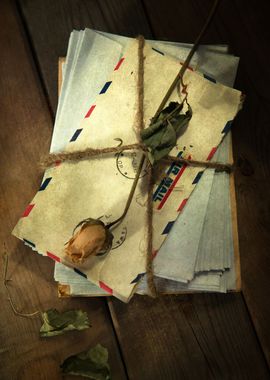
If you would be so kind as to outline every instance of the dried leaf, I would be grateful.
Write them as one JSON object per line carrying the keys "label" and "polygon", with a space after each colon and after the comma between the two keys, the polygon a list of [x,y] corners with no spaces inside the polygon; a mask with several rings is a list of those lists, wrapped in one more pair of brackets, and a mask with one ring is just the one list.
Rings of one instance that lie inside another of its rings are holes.
{"label": "dried leaf", "polygon": [[65,360],[61,366],[63,373],[68,374],[88,377],[93,380],[111,380],[110,372],[110,368],[108,362],[108,350],[104,347],[99,344],[93,348],[75,355],[69,357]]}
{"label": "dried leaf", "polygon": [[188,111],[184,114],[180,113],[184,105],[176,102],[171,102],[168,107],[161,111],[158,117],[156,122],[152,123],[148,128],[144,129],[141,133],[141,137],[143,142],[149,149],[149,159],[152,164],[158,161],[167,155],[168,155],[172,148],[176,146],[177,140],[180,135],[184,132],[192,116],[192,110],[188,103]]}
{"label": "dried leaf", "polygon": [[80,310],[72,310],[60,313],[55,309],[51,309],[43,313],[42,312],[43,324],[40,330],[40,337],[49,337],[63,334],[67,331],[76,330],[83,330],[90,327],[88,318],[87,313]]}

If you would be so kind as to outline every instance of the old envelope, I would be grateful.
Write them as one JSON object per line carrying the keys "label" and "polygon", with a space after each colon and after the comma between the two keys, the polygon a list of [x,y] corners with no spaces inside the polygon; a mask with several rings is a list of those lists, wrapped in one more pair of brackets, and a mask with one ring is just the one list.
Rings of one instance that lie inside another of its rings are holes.
{"label": "old envelope", "polygon": [[[37,251],[69,266],[73,266],[64,255],[63,248],[77,223],[88,217],[101,218],[106,222],[117,218],[122,212],[131,187],[141,153],[137,151],[124,151],[116,155],[106,155],[101,158],[72,163],[63,163],[46,171],[44,181],[35,197],[27,208],[13,231],[16,236],[28,242]],[[95,103],[91,105],[79,129],[75,130],[65,150],[74,151],[88,147],[107,147],[117,145],[119,137],[126,145],[137,141],[136,121],[137,103],[137,69],[138,63],[137,42],[131,42],[124,55],[116,65],[111,76],[101,89]],[[118,298],[127,301],[132,294],[138,275],[145,272],[146,234],[144,176],[148,170],[146,166],[126,219],[116,229],[113,249],[104,257],[93,257],[75,269],[90,280]],[[240,103],[240,92],[211,81],[188,69],[183,80],[187,84],[189,102],[193,110],[193,116],[187,130],[171,154],[201,160],[209,159],[231,125]],[[172,164],[167,170],[161,183],[156,186],[153,200],[154,214],[154,249],[158,250],[199,179],[202,173],[201,169]],[[168,87],[179,70],[180,63],[146,45],[144,50],[145,60],[145,82],[144,117],[146,127],[155,112]],[[176,90],[170,100],[179,100]]]}

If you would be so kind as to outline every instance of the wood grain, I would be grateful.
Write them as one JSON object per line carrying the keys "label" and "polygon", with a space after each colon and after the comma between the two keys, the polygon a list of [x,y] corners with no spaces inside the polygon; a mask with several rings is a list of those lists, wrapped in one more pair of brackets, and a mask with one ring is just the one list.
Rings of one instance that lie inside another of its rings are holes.
{"label": "wood grain", "polygon": [[143,33],[146,37],[150,37],[150,31],[139,0],[90,0],[86,1],[78,0],[45,0],[41,1],[33,0],[19,0],[20,10],[26,26],[36,59],[38,63],[42,79],[43,79],[49,102],[54,113],[55,113],[57,104],[57,72],[58,58],[66,55],[69,36],[73,29],[82,29],[89,27],[98,30],[131,36],[135,36]]}
{"label": "wood grain", "polygon": [[0,318],[0,380],[23,379],[62,379],[59,366],[66,357],[94,345],[99,342],[108,348],[114,378],[124,379],[125,375],[106,304],[102,299],[88,300],[58,300],[55,284],[52,280],[53,276],[53,261],[34,253],[11,235],[11,231],[27,205],[39,187],[42,175],[38,170],[37,162],[40,155],[48,150],[52,124],[48,109],[24,35],[16,10],[9,0],[1,0],[0,5],[0,43],[2,52],[0,58],[0,120],[1,124],[0,135],[1,162],[0,195],[1,229],[0,228],[1,260],[5,241],[10,257],[8,275],[10,290],[15,303],[20,311],[29,312],[54,308],[65,310],[72,308],[81,308],[87,312],[93,327],[83,332],[76,332],[49,339],[40,339],[38,334],[41,323],[40,318],[27,319],[14,315],[7,299],[2,277],[0,288],[1,303]]}
{"label": "wood grain", "polygon": [[[221,1],[215,18],[204,38],[204,43],[224,43],[229,44],[231,51],[240,57],[240,64],[235,87],[247,95],[243,110],[239,114],[233,126],[233,148],[235,161],[242,165],[236,173],[235,179],[237,200],[241,265],[242,269],[242,286],[245,299],[265,354],[270,366],[270,333],[269,324],[270,314],[269,291],[270,279],[269,275],[270,261],[269,250],[270,236],[269,232],[270,220],[270,203],[269,180],[270,171],[269,128],[269,97],[270,77],[268,67],[265,61],[270,53],[270,40],[269,23],[270,5],[269,1],[254,1],[237,0],[232,1]],[[202,2],[194,0],[171,1],[169,8],[165,2],[157,2],[153,0],[144,0],[155,37],[192,42],[198,33],[205,19],[213,1],[209,0]],[[187,24],[192,25],[190,29]]]}
{"label": "wood grain", "polygon": [[[127,306],[116,300],[108,301],[130,379],[180,379],[213,378],[222,379],[269,378],[269,373],[242,296],[238,294],[222,295],[171,296],[154,300],[136,296]],[[263,54],[264,49],[269,49],[266,42],[268,37],[267,18],[268,1],[262,1],[259,7],[253,2],[236,1],[224,2],[203,41],[211,43],[228,43],[241,57],[237,86],[249,95],[245,107],[235,122],[233,140],[236,159],[241,158],[242,163],[236,177],[240,247],[244,292],[246,300],[266,355],[268,355],[270,345],[268,287],[269,283],[267,266],[270,260],[266,250],[269,245],[269,195],[267,181],[269,177],[269,159],[268,148],[269,134],[267,109],[269,80]],[[44,82],[50,104],[55,110],[57,98],[57,57],[66,54],[68,36],[72,28],[90,26],[112,32],[130,35],[141,32],[148,38],[152,29],[156,38],[192,42],[200,30],[212,1],[174,0],[167,2],[150,0],[140,1],[101,0],[97,1],[37,0],[19,0],[20,8],[40,70],[40,76]],[[254,70],[254,66],[259,66],[261,71]]]}
{"label": "wood grain", "polygon": [[110,300],[110,308],[116,325],[119,338],[130,379],[205,379],[269,379],[269,373],[243,302],[239,294],[228,294],[226,295],[197,295],[175,296],[162,296],[157,300],[142,296],[135,296],[127,306],[114,299]]}

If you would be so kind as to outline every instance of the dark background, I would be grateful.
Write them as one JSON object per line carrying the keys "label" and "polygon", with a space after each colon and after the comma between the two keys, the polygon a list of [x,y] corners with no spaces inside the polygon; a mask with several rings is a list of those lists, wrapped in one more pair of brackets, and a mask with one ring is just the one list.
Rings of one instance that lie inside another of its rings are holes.
{"label": "dark background", "polygon": [[70,31],[87,27],[130,36],[141,34],[148,38],[187,42],[193,42],[207,17],[212,1],[208,0],[20,0],[0,0],[0,151],[1,173],[0,178],[1,244],[5,243],[10,256],[8,276],[13,297],[18,309],[27,312],[55,307],[62,309],[80,307],[88,312],[93,327],[86,332],[74,332],[48,340],[42,340],[37,336],[41,320],[21,318],[13,315],[1,280],[0,335],[0,378],[4,380],[17,379],[61,379],[59,364],[67,357],[99,342],[109,348],[113,379],[126,379],[268,379],[270,359],[270,277],[270,234],[269,136],[270,82],[269,57],[270,50],[269,27],[270,5],[268,0],[222,0],[214,20],[203,39],[204,43],[229,44],[231,52],[241,57],[235,86],[246,94],[246,101],[233,126],[234,159],[240,166],[235,173],[243,293],[233,294],[203,294],[161,297],[157,300],[137,296],[127,305],[115,299],[58,299],[56,286],[53,280],[53,262],[36,254],[9,234],[25,207],[38,189],[42,176],[37,163],[48,150],[57,103],[57,64],[59,55],[65,57]]}

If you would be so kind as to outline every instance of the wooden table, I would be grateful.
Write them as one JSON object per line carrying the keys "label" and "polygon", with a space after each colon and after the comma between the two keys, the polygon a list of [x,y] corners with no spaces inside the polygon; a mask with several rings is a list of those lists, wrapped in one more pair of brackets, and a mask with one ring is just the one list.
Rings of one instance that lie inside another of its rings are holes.
{"label": "wooden table", "polygon": [[270,349],[270,270],[270,185],[269,181],[270,167],[269,143],[270,139],[270,80],[268,58],[270,52],[269,29],[270,1],[239,0],[222,1],[214,21],[204,39],[205,43],[229,44],[233,53],[241,57],[236,84],[247,96],[244,108],[238,116],[233,127],[234,156],[240,167],[235,174],[238,210],[240,250],[242,267],[243,292],[238,294],[203,294],[161,297],[157,300],[136,296],[126,305],[115,299],[58,299],[56,286],[53,280],[53,262],[34,253],[9,234],[25,207],[38,189],[42,176],[36,163],[48,150],[57,103],[57,59],[66,54],[69,33],[74,29],[89,27],[130,36],[143,33],[144,37],[192,42],[204,22],[212,0],[159,0],[0,0],[0,100],[1,174],[0,179],[1,251],[4,241],[10,256],[8,276],[13,299],[22,311],[44,310],[55,307],[61,310],[80,307],[88,312],[93,327],[83,332],[75,332],[43,341],[38,335],[40,324],[39,318],[27,319],[13,315],[5,290],[1,282],[0,380],[23,379],[61,379],[59,364],[67,357],[99,342],[108,347],[113,379],[259,379],[269,379]]}

